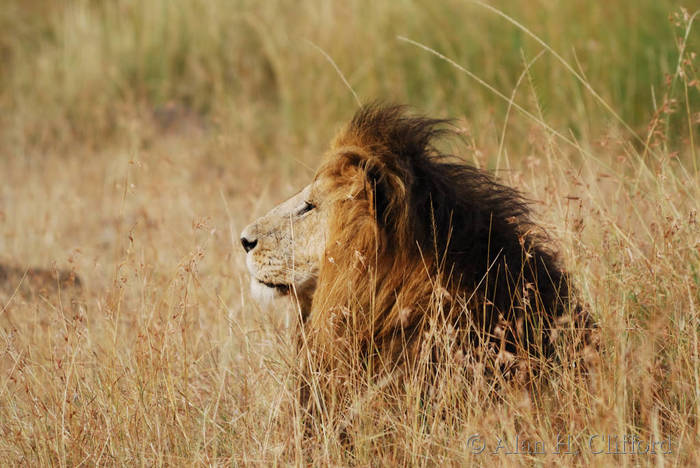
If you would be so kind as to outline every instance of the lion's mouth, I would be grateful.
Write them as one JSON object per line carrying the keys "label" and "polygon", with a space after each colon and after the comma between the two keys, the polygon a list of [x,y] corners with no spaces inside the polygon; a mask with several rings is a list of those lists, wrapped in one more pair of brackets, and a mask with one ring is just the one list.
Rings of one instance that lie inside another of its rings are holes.
{"label": "lion's mouth", "polygon": [[277,283],[273,283],[255,279],[259,282],[269,288],[274,289],[280,293],[285,295],[290,293],[291,287],[289,284]]}

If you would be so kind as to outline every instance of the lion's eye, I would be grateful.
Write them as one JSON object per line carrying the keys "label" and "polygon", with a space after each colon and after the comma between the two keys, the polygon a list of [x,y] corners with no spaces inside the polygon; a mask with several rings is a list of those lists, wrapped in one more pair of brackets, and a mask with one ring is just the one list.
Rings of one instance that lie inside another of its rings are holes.
{"label": "lion's eye", "polygon": [[310,202],[306,201],[305,203],[304,201],[304,205],[297,213],[298,216],[302,215],[314,209],[316,206]]}

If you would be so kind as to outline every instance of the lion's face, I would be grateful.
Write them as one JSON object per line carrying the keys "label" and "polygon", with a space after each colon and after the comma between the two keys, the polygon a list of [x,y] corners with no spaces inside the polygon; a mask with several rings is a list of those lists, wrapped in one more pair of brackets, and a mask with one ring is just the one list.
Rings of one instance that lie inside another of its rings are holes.
{"label": "lion's face", "polygon": [[260,301],[266,301],[283,295],[294,294],[302,301],[309,301],[316,286],[321,258],[325,250],[327,226],[327,219],[317,184],[312,182],[297,194],[274,208],[268,213],[245,228],[241,234],[241,242],[247,253],[246,262],[251,278],[251,289],[255,298]]}

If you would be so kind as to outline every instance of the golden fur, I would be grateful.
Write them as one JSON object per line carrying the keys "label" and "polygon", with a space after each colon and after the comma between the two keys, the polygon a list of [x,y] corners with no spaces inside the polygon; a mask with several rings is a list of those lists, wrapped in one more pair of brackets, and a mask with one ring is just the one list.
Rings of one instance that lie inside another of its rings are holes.
{"label": "golden fur", "polygon": [[[563,329],[576,330],[588,323],[571,296],[569,276],[562,270],[543,231],[531,221],[528,205],[517,191],[498,183],[492,176],[438,151],[434,142],[449,132],[448,122],[409,115],[401,106],[364,106],[337,138],[310,186],[244,230],[243,241],[247,251],[254,285],[262,284],[280,294],[288,293],[299,298],[302,322],[299,339],[307,382],[315,376],[324,382],[342,382],[354,375],[409,374],[422,357],[438,366],[447,353],[472,356],[478,348],[479,359],[490,356],[507,374],[519,355],[544,363],[553,353],[553,340]],[[314,384],[308,383],[302,397],[308,401]]]}

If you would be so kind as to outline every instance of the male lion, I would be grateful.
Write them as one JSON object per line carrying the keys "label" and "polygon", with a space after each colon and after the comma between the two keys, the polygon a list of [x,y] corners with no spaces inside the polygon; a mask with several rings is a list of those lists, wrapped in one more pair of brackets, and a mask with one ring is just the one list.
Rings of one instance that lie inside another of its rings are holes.
{"label": "male lion", "polygon": [[[370,105],[362,108],[336,139],[310,185],[244,229],[241,236],[254,295],[262,299],[287,295],[297,300],[301,321],[299,344],[312,374],[321,379],[341,381],[351,375],[410,373],[422,355],[437,366],[447,353],[473,356],[475,348],[495,359],[496,367],[510,374],[519,355],[529,361],[543,362],[552,355],[556,326],[575,331],[583,321],[568,319],[579,315],[567,276],[546,244],[546,236],[531,220],[527,204],[517,191],[501,184],[487,173],[439,152],[434,145],[437,139],[450,133],[446,121],[408,115],[403,107]],[[451,335],[450,340],[436,340],[436,335]]]}

